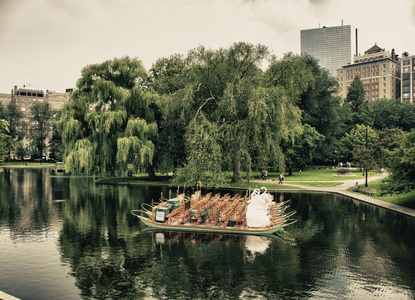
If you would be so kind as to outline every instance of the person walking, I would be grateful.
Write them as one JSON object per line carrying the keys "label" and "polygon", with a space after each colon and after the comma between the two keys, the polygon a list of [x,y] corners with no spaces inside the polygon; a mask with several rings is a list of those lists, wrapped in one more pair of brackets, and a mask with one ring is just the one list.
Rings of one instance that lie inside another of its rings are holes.
{"label": "person walking", "polygon": [[282,172],[279,177],[279,184],[283,184],[284,176],[284,175]]}

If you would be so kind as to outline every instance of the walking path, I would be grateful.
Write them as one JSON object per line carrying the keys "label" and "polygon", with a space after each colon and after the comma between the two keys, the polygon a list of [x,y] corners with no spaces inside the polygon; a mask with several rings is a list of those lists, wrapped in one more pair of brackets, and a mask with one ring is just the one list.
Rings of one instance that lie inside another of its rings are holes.
{"label": "walking path", "polygon": [[[376,199],[368,195],[357,192],[348,191],[347,189],[354,186],[355,183],[358,182],[360,186],[365,184],[365,178],[361,179],[354,179],[338,181],[329,181],[332,182],[341,182],[342,184],[337,186],[331,187],[315,187],[305,186],[301,185],[301,182],[290,181],[289,183],[285,182],[284,185],[287,186],[299,187],[306,191],[324,192],[344,195],[354,199],[393,211],[402,214],[415,218],[415,209],[405,207],[384,201]],[[384,178],[388,175],[385,173],[378,175],[372,176],[368,178],[368,181],[372,181]],[[278,186],[278,181],[267,180],[266,184],[267,183],[274,183]],[[263,182],[265,181],[257,180],[255,182]],[[317,182],[329,182],[327,181],[314,181]],[[284,189],[284,191],[291,191],[288,189]]]}

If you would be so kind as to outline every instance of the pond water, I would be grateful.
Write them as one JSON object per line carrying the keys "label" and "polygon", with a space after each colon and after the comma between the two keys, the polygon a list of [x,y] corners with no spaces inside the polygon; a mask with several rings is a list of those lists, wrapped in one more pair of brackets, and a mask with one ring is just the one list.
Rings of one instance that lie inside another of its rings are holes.
{"label": "pond water", "polygon": [[304,193],[278,193],[277,198],[291,201],[290,210],[296,210],[297,223],[288,227],[282,235],[275,238],[165,232],[147,232],[136,217],[130,214],[131,210],[140,208],[141,203],[159,199],[160,193],[169,194],[167,188],[156,187],[96,185],[92,177],[53,175],[46,169],[0,169],[0,290],[22,299],[283,299],[415,299],[415,220],[344,197],[330,194]]}

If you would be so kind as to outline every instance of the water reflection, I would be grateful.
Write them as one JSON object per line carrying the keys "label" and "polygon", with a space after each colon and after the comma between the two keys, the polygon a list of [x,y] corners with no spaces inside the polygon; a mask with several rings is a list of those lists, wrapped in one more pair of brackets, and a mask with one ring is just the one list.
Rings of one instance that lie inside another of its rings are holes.
{"label": "water reflection", "polygon": [[342,197],[329,194],[310,194],[292,193],[278,194],[277,199],[291,200],[291,209],[297,211],[295,218],[299,221],[288,227],[283,236],[272,239],[262,237],[157,231],[147,231],[129,211],[140,207],[142,202],[151,203],[151,199],[158,200],[160,193],[169,194],[168,188],[95,185],[93,177],[73,177],[51,174],[46,170],[5,169],[0,175],[0,289],[22,299],[48,299],[60,294],[62,299],[100,299],[104,298],[149,299],[206,299],[289,298],[345,299],[388,298],[413,299],[415,288],[415,261],[414,220]]}

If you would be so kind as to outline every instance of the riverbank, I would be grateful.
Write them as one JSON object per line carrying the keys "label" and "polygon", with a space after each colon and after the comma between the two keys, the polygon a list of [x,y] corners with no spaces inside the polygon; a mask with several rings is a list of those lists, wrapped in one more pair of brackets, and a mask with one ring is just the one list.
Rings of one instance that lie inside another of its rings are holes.
{"label": "riverbank", "polygon": [[[365,178],[362,176],[356,176],[351,179],[347,177],[349,179],[339,180],[339,176],[334,179],[330,177],[323,178],[331,180],[309,181],[303,181],[285,180],[283,184],[279,184],[277,180],[273,179],[265,180],[253,180],[249,182],[234,184],[224,187],[218,187],[221,189],[252,189],[265,187],[269,190],[293,192],[315,192],[332,193],[342,195],[373,205],[415,218],[415,209],[394,203],[397,200],[393,197],[389,197],[390,201],[384,201],[375,197],[352,191],[352,188],[357,181],[362,187],[365,183]],[[96,183],[105,184],[152,185],[164,185],[174,187],[169,182],[168,178],[164,178],[162,181],[152,182],[144,180],[146,175],[139,177],[111,178],[106,178],[95,181]],[[383,179],[389,175],[386,173],[382,173],[369,176],[367,181],[372,183]],[[399,200],[400,195],[396,196]],[[301,178],[299,175],[297,178]]]}
{"label": "riverbank", "polygon": [[[340,194],[366,203],[404,214],[415,218],[415,209],[413,207],[415,203],[415,193],[411,193],[406,195],[394,195],[386,197],[370,196],[352,191],[353,185],[357,182],[363,186],[365,182],[365,178],[360,172],[356,172],[356,176],[351,177],[345,177],[341,180],[342,177],[336,177],[332,176],[333,170],[312,170],[294,174],[294,176],[287,176],[283,184],[278,184],[277,174],[270,173],[269,180],[254,180],[222,187],[218,188],[225,189],[246,189],[246,190],[265,187],[269,190],[297,192],[320,192]],[[114,184],[137,185],[171,186],[173,188],[177,187],[170,183],[171,176],[159,175],[157,181],[150,181],[146,174],[130,177],[124,177],[102,178],[94,181],[99,184]],[[0,167],[11,168],[50,168],[55,167],[55,164],[45,163],[28,162],[27,165],[24,163],[4,163]],[[380,185],[375,183],[386,177],[387,173],[371,174],[368,178],[371,187]],[[314,180],[317,178],[321,180]]]}
{"label": "riverbank", "polygon": [[[293,189],[285,189],[285,191],[298,191],[298,188],[302,188],[302,192],[321,192],[338,194],[346,196],[363,202],[399,213],[408,216],[415,218],[415,209],[389,202],[377,199],[371,196],[357,192],[353,192],[352,189],[355,183],[358,182],[362,187],[365,183],[365,179],[363,178],[361,179],[352,179],[339,181],[339,185],[328,187],[321,187],[305,186],[301,184],[304,182],[286,182],[282,185]],[[368,177],[368,182],[380,180],[388,176],[388,173],[384,173]]]}

